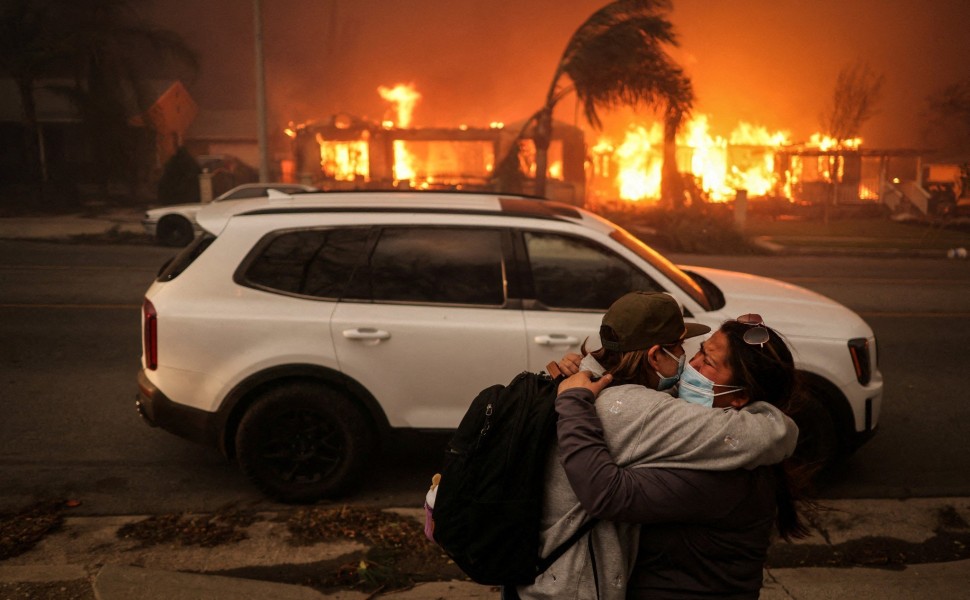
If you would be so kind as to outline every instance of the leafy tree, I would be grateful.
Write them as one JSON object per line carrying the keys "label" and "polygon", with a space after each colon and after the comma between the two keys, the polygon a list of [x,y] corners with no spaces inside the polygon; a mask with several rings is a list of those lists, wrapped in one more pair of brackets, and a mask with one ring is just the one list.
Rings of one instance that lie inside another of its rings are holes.
{"label": "leafy tree", "polygon": [[35,92],[40,79],[56,77],[67,79],[74,84],[48,87],[70,99],[84,122],[102,181],[129,170],[132,144],[127,123],[132,108],[145,111],[155,98],[147,82],[149,76],[157,76],[167,63],[186,66],[194,73],[198,65],[197,56],[176,33],[154,27],[140,19],[135,9],[136,2],[128,0],[7,0],[0,14],[0,69],[16,80],[24,113],[24,124],[28,139],[28,161],[40,181],[46,179],[37,124]]}
{"label": "leafy tree", "polygon": [[970,155],[970,77],[960,81],[952,83],[933,93],[927,98],[925,114],[927,124],[923,132],[924,141],[932,147],[945,154],[966,158]]}
{"label": "leafy tree", "polygon": [[[536,148],[536,170],[535,191],[537,195],[545,195],[548,152],[552,134],[554,108],[561,99],[573,91],[577,95],[587,121],[595,128],[603,127],[598,111],[623,105],[651,107],[665,112],[665,126],[675,131],[692,106],[694,97],[690,81],[665,50],[664,45],[675,46],[679,43],[667,15],[671,7],[671,0],[616,0],[596,11],[572,35],[558,63],[543,106],[526,123],[519,135],[519,141],[531,132]],[[517,165],[519,160],[506,157],[502,166]],[[518,152],[518,145],[514,143],[511,152]]]}
{"label": "leafy tree", "polygon": [[843,67],[838,74],[831,101],[821,118],[823,126],[830,136],[840,142],[859,136],[863,124],[878,113],[878,105],[881,100],[885,75],[874,73],[866,63],[858,62],[857,63]]}
{"label": "leafy tree", "polygon": [[[857,62],[842,68],[838,74],[831,101],[826,110],[821,116],[822,125],[831,137],[835,139],[837,144],[835,154],[829,158],[832,181],[833,203],[837,203],[839,191],[839,163],[844,142],[859,136],[862,125],[877,113],[878,105],[881,99],[884,76],[876,73],[865,63]],[[826,200],[823,206],[823,221],[827,224],[829,220],[830,201]]]}

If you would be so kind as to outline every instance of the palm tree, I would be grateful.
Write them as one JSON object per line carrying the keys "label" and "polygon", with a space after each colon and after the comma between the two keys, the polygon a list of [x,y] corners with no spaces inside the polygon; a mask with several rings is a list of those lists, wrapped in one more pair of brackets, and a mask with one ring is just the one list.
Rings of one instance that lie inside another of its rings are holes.
{"label": "palm tree", "polygon": [[131,157],[125,150],[128,114],[133,107],[145,111],[154,99],[147,82],[147,75],[168,59],[194,73],[198,66],[197,56],[176,33],[154,27],[140,19],[129,0],[10,0],[0,14],[0,70],[16,79],[24,113],[24,123],[28,139],[28,162],[42,183],[46,178],[36,112],[35,91],[38,81],[44,78],[61,77],[74,82],[70,85],[47,86],[53,91],[64,95],[76,106],[89,135],[103,177],[113,170],[123,170],[124,157]]}
{"label": "palm tree", "polygon": [[[548,150],[552,134],[552,116],[556,104],[569,93],[575,92],[588,122],[597,129],[602,127],[599,110],[623,105],[634,106],[643,105],[665,111],[665,127],[675,132],[693,104],[693,91],[690,81],[664,49],[664,45],[676,46],[678,42],[667,14],[671,8],[671,0],[615,0],[594,13],[572,35],[559,61],[543,106],[529,119],[519,135],[521,140],[531,128],[536,148],[536,169],[535,194],[545,196]],[[514,143],[512,151],[516,151],[518,146]]]}

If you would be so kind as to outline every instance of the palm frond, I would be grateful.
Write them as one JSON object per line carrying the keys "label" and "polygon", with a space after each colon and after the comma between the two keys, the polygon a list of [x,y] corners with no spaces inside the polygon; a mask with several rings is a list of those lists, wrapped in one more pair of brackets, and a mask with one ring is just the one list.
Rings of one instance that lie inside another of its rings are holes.
{"label": "palm frond", "polygon": [[693,91],[689,80],[679,66],[671,59],[657,39],[644,30],[642,21],[638,19],[615,24],[596,38],[589,38],[564,69],[571,80],[581,101],[587,121],[598,128],[601,124],[597,109],[625,105],[636,106],[643,105],[659,109],[672,103],[689,109],[693,102]]}
{"label": "palm frond", "polygon": [[[608,4],[589,17],[572,36],[560,60],[546,105],[553,105],[571,89],[576,92],[588,122],[596,128],[603,126],[598,111],[621,105],[640,105],[673,110],[681,115],[689,112],[694,100],[692,87],[688,78],[666,51],[664,46],[676,46],[678,41],[667,15],[671,7],[669,0],[618,0]],[[569,78],[571,85],[564,84],[563,75]]]}

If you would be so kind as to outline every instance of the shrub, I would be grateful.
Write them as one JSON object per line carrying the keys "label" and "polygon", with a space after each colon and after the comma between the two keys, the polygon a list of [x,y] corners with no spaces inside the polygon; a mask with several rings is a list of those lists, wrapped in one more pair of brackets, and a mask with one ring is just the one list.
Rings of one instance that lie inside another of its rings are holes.
{"label": "shrub", "polygon": [[676,210],[663,209],[658,207],[638,208],[610,213],[603,216],[628,229],[647,243],[666,251],[705,254],[760,254],[765,252],[735,228],[732,211],[727,206],[705,203],[695,203],[688,207]]}
{"label": "shrub", "polygon": [[175,153],[165,164],[158,186],[158,201],[164,204],[178,203],[199,202],[200,198],[199,180],[200,168],[197,162],[185,148],[180,146]]}

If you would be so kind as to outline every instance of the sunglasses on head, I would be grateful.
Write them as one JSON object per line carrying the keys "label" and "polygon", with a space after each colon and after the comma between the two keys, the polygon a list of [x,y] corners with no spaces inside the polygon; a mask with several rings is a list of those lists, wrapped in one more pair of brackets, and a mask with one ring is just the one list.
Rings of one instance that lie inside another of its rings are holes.
{"label": "sunglasses on head", "polygon": [[768,330],[765,326],[763,319],[759,314],[750,313],[739,316],[736,320],[739,323],[749,327],[742,336],[743,341],[750,345],[758,345],[762,348],[769,339],[769,334]]}

